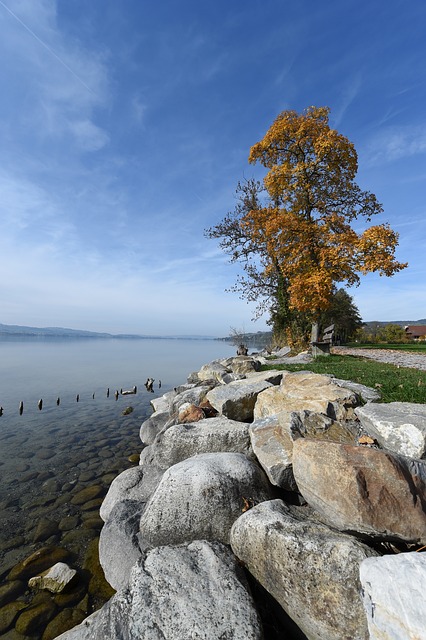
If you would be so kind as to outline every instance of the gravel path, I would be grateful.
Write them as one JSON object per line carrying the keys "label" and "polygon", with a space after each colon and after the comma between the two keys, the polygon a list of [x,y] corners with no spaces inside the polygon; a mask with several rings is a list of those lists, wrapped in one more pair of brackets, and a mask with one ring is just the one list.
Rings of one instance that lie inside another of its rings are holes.
{"label": "gravel path", "polygon": [[402,367],[415,368],[426,372],[426,354],[402,352],[401,351],[386,349],[354,349],[343,347],[333,347],[331,352],[336,354],[360,356],[378,361],[387,363]]}

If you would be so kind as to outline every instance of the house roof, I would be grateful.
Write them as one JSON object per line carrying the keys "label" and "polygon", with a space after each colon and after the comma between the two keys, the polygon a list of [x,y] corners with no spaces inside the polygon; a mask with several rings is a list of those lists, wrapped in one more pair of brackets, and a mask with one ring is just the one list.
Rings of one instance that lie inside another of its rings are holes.
{"label": "house roof", "polygon": [[413,326],[409,326],[405,327],[406,334],[407,333],[416,336],[426,336],[426,325],[411,325]]}

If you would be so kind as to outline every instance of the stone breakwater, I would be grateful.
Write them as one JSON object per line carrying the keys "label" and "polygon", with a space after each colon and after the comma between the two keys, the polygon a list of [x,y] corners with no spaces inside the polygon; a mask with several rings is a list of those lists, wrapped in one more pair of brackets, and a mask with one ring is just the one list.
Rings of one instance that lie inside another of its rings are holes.
{"label": "stone breakwater", "polygon": [[139,465],[120,474],[112,483],[99,512],[104,521],[98,550],[106,579],[117,593],[98,611],[59,638],[63,640],[103,640],[123,638],[233,640],[267,639],[356,640],[387,638],[425,638],[426,538],[426,406],[403,403],[380,405],[378,391],[354,383],[308,372],[258,371],[263,358],[247,356],[211,362],[189,376],[188,383],[152,402],[154,413],[139,429],[143,447]]}

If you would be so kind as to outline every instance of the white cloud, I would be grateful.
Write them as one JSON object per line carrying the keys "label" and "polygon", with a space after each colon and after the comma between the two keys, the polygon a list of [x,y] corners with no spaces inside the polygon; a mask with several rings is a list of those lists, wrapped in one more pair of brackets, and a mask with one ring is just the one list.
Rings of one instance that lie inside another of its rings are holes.
{"label": "white cloud", "polygon": [[426,127],[422,125],[413,126],[407,125],[405,126],[396,126],[383,129],[376,135],[370,141],[367,148],[367,161],[368,165],[376,165],[385,162],[391,162],[426,152]]}
{"label": "white cloud", "polygon": [[89,119],[71,122],[70,123],[70,128],[74,135],[80,148],[85,151],[98,151],[108,144],[109,138],[105,131],[93,124]]}

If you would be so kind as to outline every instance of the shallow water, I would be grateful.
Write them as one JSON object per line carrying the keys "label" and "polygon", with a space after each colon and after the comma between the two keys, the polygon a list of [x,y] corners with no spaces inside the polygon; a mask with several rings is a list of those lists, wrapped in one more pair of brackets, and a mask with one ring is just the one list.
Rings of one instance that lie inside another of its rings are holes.
{"label": "shallow water", "polygon": [[[41,547],[59,547],[70,553],[69,563],[84,573],[85,589],[80,601],[72,605],[86,615],[99,606],[111,595],[98,566],[89,565],[88,557],[96,544],[102,524],[98,516],[100,503],[114,477],[133,464],[128,457],[140,452],[139,427],[152,412],[150,401],[186,380],[188,374],[215,358],[232,356],[236,349],[220,341],[193,340],[39,339],[0,341],[0,404],[3,408],[0,427],[0,638],[20,637],[13,628],[19,621],[20,613],[6,631],[2,628],[1,615],[13,601],[33,605],[42,597],[28,590],[25,579],[17,593],[1,595],[10,584],[10,573],[19,562]],[[42,638],[48,622],[39,623],[31,637]],[[147,392],[144,386],[147,377],[155,378],[154,393]],[[115,395],[115,390],[130,389],[136,385],[136,395]],[[53,620],[64,609],[55,601],[56,608],[49,619]],[[51,608],[54,598],[45,594],[44,599]],[[36,405],[41,398],[44,403],[41,411]],[[127,415],[122,414],[128,406],[133,410]],[[23,411],[20,415],[19,403],[23,401]]]}

